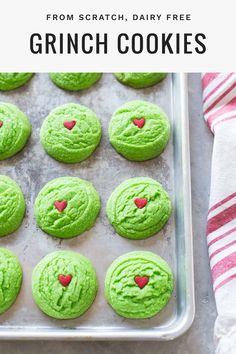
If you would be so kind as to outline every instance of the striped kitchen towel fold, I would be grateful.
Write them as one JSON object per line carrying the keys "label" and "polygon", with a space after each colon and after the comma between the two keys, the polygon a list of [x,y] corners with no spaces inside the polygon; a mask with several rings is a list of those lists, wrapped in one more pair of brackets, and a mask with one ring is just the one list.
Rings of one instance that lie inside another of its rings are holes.
{"label": "striped kitchen towel fold", "polygon": [[218,315],[215,326],[216,354],[236,354],[236,73],[206,73],[202,75],[203,105],[204,118],[214,135],[214,143],[212,161],[211,184],[209,210],[207,224],[207,240],[213,284]]}

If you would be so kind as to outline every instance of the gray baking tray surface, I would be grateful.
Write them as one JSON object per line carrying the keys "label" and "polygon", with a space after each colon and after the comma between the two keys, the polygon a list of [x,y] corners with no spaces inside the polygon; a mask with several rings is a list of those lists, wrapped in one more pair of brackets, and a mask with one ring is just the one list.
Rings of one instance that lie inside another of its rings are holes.
{"label": "gray baking tray surface", "polygon": [[[0,102],[10,102],[19,106],[30,118],[32,125],[32,135],[25,149],[13,158],[0,162],[0,172],[13,178],[21,185],[27,204],[27,212],[21,228],[13,234],[0,239],[0,247],[7,247],[17,254],[23,266],[24,277],[21,292],[15,304],[4,314],[0,316],[0,338],[4,339],[113,340],[169,340],[181,335],[190,327],[194,317],[194,289],[191,218],[190,177],[187,90],[186,76],[182,74],[171,74],[160,84],[148,89],[136,90],[124,86],[117,81],[112,74],[104,74],[101,80],[90,89],[79,93],[66,92],[56,87],[50,80],[47,74],[36,74],[28,85],[14,91],[0,94]],[[149,320],[129,320],[118,316],[105,301],[103,288],[106,270],[116,257],[133,250],[149,250],[157,253],[169,263],[173,270],[175,278],[175,289],[171,301],[161,313]],[[95,266],[99,282],[99,290],[94,304],[82,317],[72,320],[55,320],[44,315],[35,305],[31,293],[31,276],[33,268],[46,254],[59,249],[67,249],[77,251],[89,258]],[[42,187],[53,178],[67,175],[80,177],[92,182],[101,196],[102,206],[100,215],[95,225],[91,230],[76,238],[69,240],[56,239],[43,233],[35,224],[33,209],[35,198]],[[116,234],[106,218],[105,209],[108,198],[115,187],[125,180],[137,176],[147,176],[159,180],[171,196],[174,210],[168,223],[159,234],[146,240],[134,241],[123,238]],[[160,105],[169,116],[172,128],[171,139],[165,151],[158,158],[144,162],[130,162],[121,157],[111,146],[108,139],[108,124],[114,110],[126,102],[135,99],[146,100]],[[103,132],[101,144],[93,155],[82,163],[71,165],[64,164],[54,160],[46,154],[39,142],[39,132],[43,120],[54,107],[70,102],[80,103],[93,109],[101,119]]]}

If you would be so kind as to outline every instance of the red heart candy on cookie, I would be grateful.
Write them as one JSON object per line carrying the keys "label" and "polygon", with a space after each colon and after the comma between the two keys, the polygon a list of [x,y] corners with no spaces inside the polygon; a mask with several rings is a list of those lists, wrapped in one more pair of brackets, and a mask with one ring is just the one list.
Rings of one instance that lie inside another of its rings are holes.
{"label": "red heart candy on cookie", "polygon": [[139,287],[141,289],[145,287],[149,281],[149,277],[147,276],[135,276],[134,280],[135,282]]}
{"label": "red heart candy on cookie", "polygon": [[75,125],[76,125],[76,121],[74,120],[70,121],[65,121],[64,123],[64,127],[68,129],[68,130],[72,130]]}
{"label": "red heart candy on cookie", "polygon": [[72,275],[68,274],[70,275],[66,275],[60,274],[58,277],[59,282],[65,287],[69,285],[72,279]]}
{"label": "red heart candy on cookie", "polygon": [[1,120],[0,123],[0,129],[3,125],[3,122]]}
{"label": "red heart candy on cookie", "polygon": [[134,202],[139,209],[141,209],[145,207],[148,201],[147,198],[136,198],[135,197]]}
{"label": "red heart candy on cookie", "polygon": [[139,118],[133,120],[134,126],[135,124],[138,128],[142,128],[143,127],[145,123],[145,119],[143,118],[141,118],[137,119]]}
{"label": "red heart candy on cookie", "polygon": [[59,212],[62,212],[67,206],[67,201],[65,200],[61,201],[56,201],[55,200],[54,205]]}

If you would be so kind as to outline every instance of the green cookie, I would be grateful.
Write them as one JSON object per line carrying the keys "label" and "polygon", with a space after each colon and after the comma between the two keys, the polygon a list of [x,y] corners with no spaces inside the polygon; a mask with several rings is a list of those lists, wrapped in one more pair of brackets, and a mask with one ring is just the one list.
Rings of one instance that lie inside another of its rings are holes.
{"label": "green cookie", "polygon": [[21,150],[22,150],[30,136],[31,132],[31,126],[29,120],[25,114],[21,111],[14,105],[7,103],[0,103],[0,160],[3,160],[13,156]]}
{"label": "green cookie", "polygon": [[116,150],[119,153],[129,160],[139,161],[143,161],[151,159],[159,155],[165,148],[168,142],[170,134],[170,126],[167,115],[157,105],[143,101],[132,101],[125,104],[114,112],[109,125],[109,138],[112,145]]}
{"label": "green cookie", "polygon": [[4,175],[0,175],[0,237],[10,234],[19,228],[22,223],[25,212],[25,204],[24,197],[20,188],[17,183],[10,178]]}
{"label": "green cookie", "polygon": [[67,163],[76,163],[86,159],[90,156],[99,144],[101,137],[101,125],[95,113],[87,107],[77,104],[72,103],[70,104],[66,104],[58,107],[51,112],[44,121],[40,133],[40,139],[43,146],[49,155],[59,161]]}
{"label": "green cookie", "polygon": [[73,91],[78,91],[82,90],[87,89],[97,82],[101,77],[103,75],[100,73],[50,73],[49,75],[52,81],[59,87],[66,90]]}
{"label": "green cookie", "polygon": [[33,271],[32,278],[32,290],[34,300],[41,310],[49,316],[59,319],[71,319],[81,316],[92,304],[96,296],[98,286],[95,271],[90,261],[86,258],[78,253],[69,251],[58,251],[49,254],[39,262]]}
{"label": "green cookie", "polygon": [[17,257],[10,251],[4,248],[0,248],[0,314],[4,313],[4,312],[10,308],[15,301],[17,297],[21,287],[22,281],[22,269]]}
{"label": "green cookie", "polygon": [[105,296],[107,301],[118,314],[126,318],[137,319],[143,319],[152,317],[161,311],[166,305],[170,299],[173,289],[173,277],[172,272],[168,264],[160,257],[152,252],[140,251],[134,251],[119,257],[112,263],[107,272],[105,282]]}
{"label": "green cookie", "polygon": [[124,237],[137,240],[144,239],[156,234],[157,232],[161,230],[168,220],[172,211],[171,202],[168,193],[163,189],[160,183],[150,178],[142,177],[128,179],[120,184],[113,192],[108,200],[106,209],[108,218],[117,233]]}
{"label": "green cookie", "polygon": [[158,83],[163,80],[166,76],[168,74],[164,73],[115,73],[115,77],[122,83],[128,86],[139,89],[140,88],[144,88],[152,86]]}
{"label": "green cookie", "polygon": [[12,90],[22,86],[32,78],[33,74],[31,73],[0,73],[0,90],[5,91]]}
{"label": "green cookie", "polygon": [[91,183],[76,177],[62,177],[53,180],[46,184],[37,197],[35,203],[35,215],[37,223],[41,229],[50,235],[61,238],[71,238],[77,236],[90,229],[94,224],[100,210],[100,200],[97,192]]}

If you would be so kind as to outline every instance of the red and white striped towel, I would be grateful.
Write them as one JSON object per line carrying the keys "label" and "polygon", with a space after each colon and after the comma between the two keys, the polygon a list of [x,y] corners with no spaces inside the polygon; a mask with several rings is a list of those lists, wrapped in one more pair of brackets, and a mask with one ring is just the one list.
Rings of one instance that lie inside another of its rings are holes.
{"label": "red and white striped towel", "polygon": [[236,354],[236,73],[230,73],[226,74],[218,73],[206,73],[202,75],[203,103],[204,118],[214,135],[214,142],[212,162],[212,169],[210,199],[207,226],[207,239],[212,277],[218,315],[215,326],[216,354]]}

